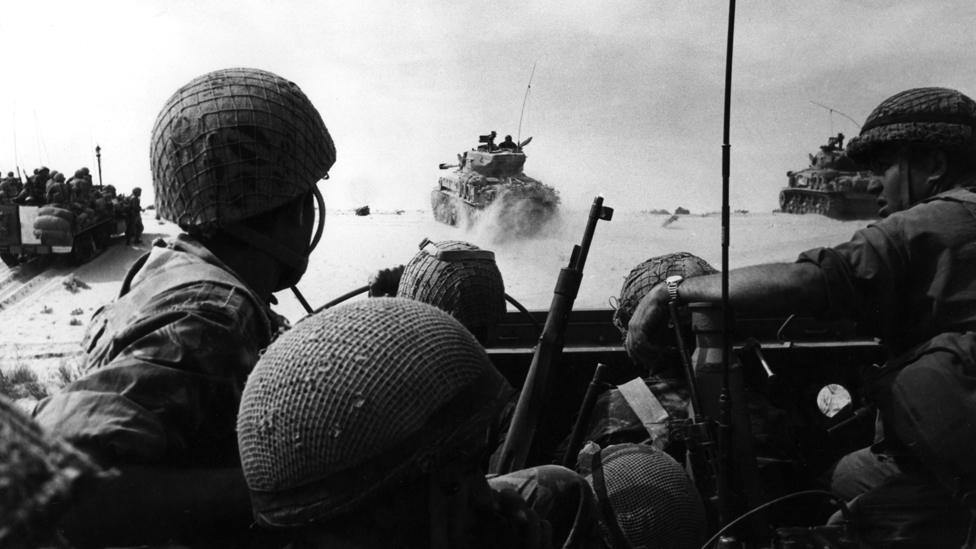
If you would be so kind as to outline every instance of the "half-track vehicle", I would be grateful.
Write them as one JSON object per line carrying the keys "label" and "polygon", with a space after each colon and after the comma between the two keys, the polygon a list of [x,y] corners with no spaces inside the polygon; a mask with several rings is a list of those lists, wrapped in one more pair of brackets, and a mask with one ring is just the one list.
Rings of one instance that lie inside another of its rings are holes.
{"label": "half-track vehicle", "polygon": [[13,267],[36,256],[53,254],[68,256],[73,263],[79,264],[85,262],[108,246],[112,236],[124,233],[126,225],[126,217],[121,205],[108,198],[98,198],[88,207],[66,207],[55,205],[0,204],[0,259],[8,266]]}

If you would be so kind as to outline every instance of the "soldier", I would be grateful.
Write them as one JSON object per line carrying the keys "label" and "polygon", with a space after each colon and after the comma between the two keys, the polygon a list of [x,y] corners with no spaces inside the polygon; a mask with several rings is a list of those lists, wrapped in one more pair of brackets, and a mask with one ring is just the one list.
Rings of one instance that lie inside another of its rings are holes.
{"label": "soldier", "polygon": [[580,454],[578,469],[593,489],[599,504],[602,532],[607,545],[614,548],[663,547],[678,549],[701,548],[707,528],[705,508],[696,488],[679,463],[667,454],[647,445],[630,443],[613,445],[602,448],[591,441]]}
{"label": "soldier", "polygon": [[55,204],[66,208],[72,201],[70,189],[65,183],[65,178],[62,173],[55,171],[52,176],[48,181],[46,188],[46,203],[51,204]]}
{"label": "soldier", "polygon": [[79,208],[88,207],[92,200],[92,184],[90,176],[87,173],[87,168],[83,168],[75,171],[74,175],[68,182],[73,197]]}
{"label": "soldier", "polygon": [[507,397],[509,387],[479,344],[455,319],[434,307],[401,297],[350,302],[307,318],[269,347],[252,373],[244,390],[238,422],[239,447],[258,525],[284,530],[297,549],[315,547],[427,547],[431,548],[530,547],[601,547],[592,496],[582,478],[566,468],[549,466],[486,480],[479,466],[487,451],[487,430]]}
{"label": "soldier", "polygon": [[42,167],[34,170],[33,175],[29,177],[25,186],[14,201],[21,204],[40,205],[44,203],[46,196],[46,186],[47,182],[50,177],[50,170],[46,167]]}
{"label": "soldier", "polygon": [[8,172],[6,177],[0,180],[0,204],[11,204],[21,191],[20,180],[14,176],[14,172]]}
{"label": "soldier", "polygon": [[460,321],[482,344],[486,343],[506,311],[504,283],[492,252],[463,241],[446,241],[434,243],[425,238],[420,244],[420,250],[408,263],[403,270],[396,292],[396,296],[413,299],[433,305],[447,312]]}
{"label": "soldier", "polygon": [[141,217],[142,209],[140,200],[141,194],[141,187],[133,187],[132,194],[126,201],[126,228],[125,235],[127,244],[141,244],[141,236],[144,228]]}
{"label": "soldier", "polygon": [[[976,373],[976,196],[976,102],[954,89],[917,87],[888,97],[869,115],[858,137],[848,142],[847,155],[882,177],[883,188],[876,185],[882,220],[856,232],[850,241],[832,248],[818,248],[802,253],[794,264],[770,264],[737,269],[729,273],[730,301],[734,309],[777,314],[792,313],[854,319],[862,329],[881,338],[890,358],[870,388],[885,426],[884,441],[844,459],[838,468],[839,489],[846,497],[859,496],[850,507],[863,540],[871,545],[959,546],[965,537],[970,515],[965,505],[976,492],[976,408],[972,390]],[[655,286],[640,303],[630,321],[626,344],[628,352],[637,359],[648,356],[654,347],[651,336],[666,328],[668,302],[721,302],[721,276],[709,275]]]}
{"label": "soldier", "polygon": [[132,266],[115,301],[95,312],[85,338],[84,375],[38,405],[34,414],[40,423],[123,473],[116,482],[102,489],[100,497],[69,515],[66,530],[78,544],[134,545],[164,540],[216,537],[215,546],[230,546],[231,541],[222,537],[245,532],[250,522],[250,508],[236,444],[235,423],[241,390],[260,353],[285,326],[284,319],[269,310],[275,292],[295,285],[306,269],[316,217],[317,182],[327,174],[335,159],[335,147],[321,116],[297,85],[270,72],[254,69],[224,69],[201,75],[176,91],[163,106],[151,135],[151,164],[157,210],[185,232],[169,243],[159,242]]}

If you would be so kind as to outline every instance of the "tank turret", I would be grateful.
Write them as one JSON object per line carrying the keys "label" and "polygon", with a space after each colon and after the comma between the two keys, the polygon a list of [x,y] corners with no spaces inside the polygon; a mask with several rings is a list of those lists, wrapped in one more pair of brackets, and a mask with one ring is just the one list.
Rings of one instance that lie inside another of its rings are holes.
{"label": "tank turret", "polygon": [[827,144],[821,146],[817,153],[809,155],[810,165],[805,169],[787,172],[787,186],[780,191],[779,200],[781,211],[794,214],[815,213],[838,219],[868,219],[877,217],[878,206],[876,196],[868,191],[869,185],[876,180],[880,183],[880,179],[868,171],[858,170],[858,166],[845,154],[843,146],[843,133],[828,139]]}
{"label": "tank turret", "polygon": [[441,164],[441,169],[452,169],[447,174],[440,176],[437,185],[431,194],[432,211],[436,220],[451,225],[469,226],[489,217],[504,230],[518,236],[524,236],[536,232],[555,215],[560,201],[558,193],[554,188],[526,175],[523,168],[527,157],[521,148],[528,143],[528,139],[513,148],[499,148],[482,137],[483,145],[458,155],[458,164]]}

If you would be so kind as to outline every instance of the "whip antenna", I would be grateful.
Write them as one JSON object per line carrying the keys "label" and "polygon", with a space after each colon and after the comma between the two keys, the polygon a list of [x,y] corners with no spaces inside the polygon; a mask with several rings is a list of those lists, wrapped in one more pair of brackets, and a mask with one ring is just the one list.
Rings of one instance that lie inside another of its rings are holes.
{"label": "whip antenna", "polygon": [[730,390],[731,379],[731,336],[732,316],[729,293],[730,200],[729,196],[730,156],[730,126],[732,63],[735,0],[730,0],[729,5],[724,102],[722,160],[722,267],[721,280],[723,323],[722,331],[723,361],[723,379],[720,397],[719,439],[720,469],[718,488],[719,506],[719,520],[724,525],[729,518],[730,500],[728,474],[730,470],[731,450],[730,430],[732,410]]}
{"label": "whip antenna", "polygon": [[516,141],[517,143],[521,143],[521,131],[522,123],[524,115],[525,108],[531,87],[531,83],[533,78],[536,66],[537,63],[534,63],[531,71],[529,81],[524,95],[523,102],[521,109]]}
{"label": "whip antenna", "polygon": [[[834,113],[836,113],[842,116],[860,128],[861,126],[857,121],[847,114],[833,108],[811,100],[810,102],[815,105],[825,109],[829,111],[831,115]],[[832,124],[831,126],[831,133],[833,133]]]}

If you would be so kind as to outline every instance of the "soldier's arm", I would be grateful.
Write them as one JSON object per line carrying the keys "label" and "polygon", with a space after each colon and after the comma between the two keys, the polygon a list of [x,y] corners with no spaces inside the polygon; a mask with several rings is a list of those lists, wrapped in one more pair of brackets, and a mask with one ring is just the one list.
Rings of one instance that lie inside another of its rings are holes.
{"label": "soldier's arm", "polygon": [[[739,310],[762,313],[787,314],[792,313],[814,315],[824,311],[827,293],[821,270],[815,265],[808,263],[777,263],[745,267],[729,271],[729,296],[732,307]],[[682,303],[703,302],[720,303],[722,299],[721,282],[721,273],[686,279],[679,287],[679,296]]]}

